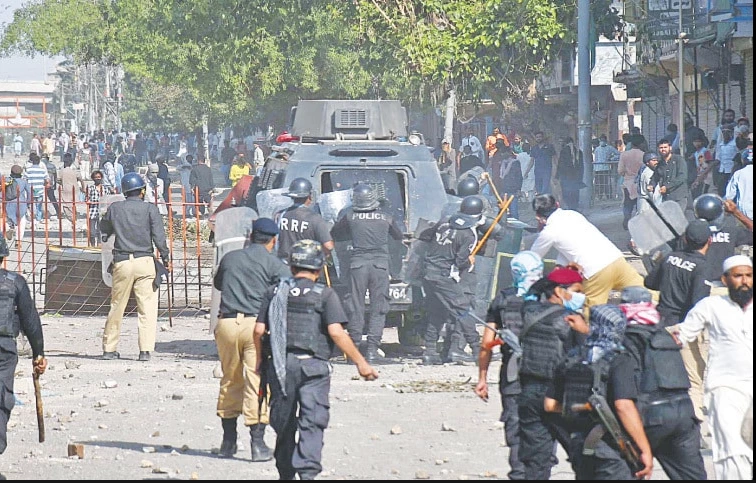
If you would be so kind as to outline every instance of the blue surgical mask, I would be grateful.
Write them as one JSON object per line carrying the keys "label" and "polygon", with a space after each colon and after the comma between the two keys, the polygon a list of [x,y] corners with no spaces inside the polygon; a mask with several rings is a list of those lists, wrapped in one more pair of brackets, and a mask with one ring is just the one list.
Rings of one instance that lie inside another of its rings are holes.
{"label": "blue surgical mask", "polygon": [[586,296],[584,293],[568,291],[571,295],[571,299],[567,300],[563,298],[563,304],[565,308],[572,311],[577,312],[581,311],[584,305],[586,300]]}

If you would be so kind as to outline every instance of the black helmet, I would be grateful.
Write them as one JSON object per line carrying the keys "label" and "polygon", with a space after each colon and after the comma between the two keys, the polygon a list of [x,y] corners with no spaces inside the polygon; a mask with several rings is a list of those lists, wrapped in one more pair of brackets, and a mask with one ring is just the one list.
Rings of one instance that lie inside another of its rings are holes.
{"label": "black helmet", "polygon": [[376,191],[373,187],[368,184],[363,183],[359,183],[354,186],[352,194],[352,206],[354,211],[361,212],[374,211],[380,204]]}
{"label": "black helmet", "polygon": [[476,216],[482,214],[484,208],[484,204],[483,199],[479,196],[466,196],[462,201],[459,210],[460,213],[468,215]]}
{"label": "black helmet", "polygon": [[457,196],[462,197],[470,196],[479,194],[480,187],[479,183],[476,178],[471,176],[467,176],[458,183],[457,188]]}
{"label": "black helmet", "polygon": [[724,217],[724,208],[722,199],[718,196],[714,194],[702,194],[694,200],[694,214],[696,218],[703,219],[709,222],[710,226],[712,225],[720,227]]}
{"label": "black helmet", "polygon": [[285,197],[286,196],[296,199],[302,199],[310,197],[312,192],[312,184],[307,179],[303,178],[296,178],[290,183],[288,191],[289,192],[283,193]]}
{"label": "black helmet", "polygon": [[319,270],[324,266],[325,258],[320,242],[308,239],[297,241],[292,247],[289,257],[289,266],[313,270]]}
{"label": "black helmet", "polygon": [[146,187],[145,183],[142,177],[138,174],[134,172],[131,172],[124,175],[121,181],[121,190],[123,194],[127,194],[132,191],[140,190]]}
{"label": "black helmet", "polygon": [[8,257],[9,255],[9,249],[7,243],[7,242],[4,236],[0,236],[0,258]]}
{"label": "black helmet", "polygon": [[643,158],[643,162],[644,164],[648,164],[651,160],[656,159],[658,160],[659,158],[658,154],[655,152],[649,152],[644,154]]}

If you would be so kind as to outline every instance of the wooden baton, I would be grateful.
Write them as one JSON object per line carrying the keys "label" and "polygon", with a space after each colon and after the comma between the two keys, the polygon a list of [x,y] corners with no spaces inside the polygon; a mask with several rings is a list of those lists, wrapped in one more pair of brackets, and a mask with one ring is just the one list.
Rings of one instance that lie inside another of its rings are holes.
{"label": "wooden baton", "polygon": [[41,388],[39,378],[40,376],[36,369],[33,372],[33,379],[35,396],[36,404],[36,409],[38,428],[38,432],[39,442],[42,443],[45,441],[45,435],[44,414],[43,403],[41,393]]}

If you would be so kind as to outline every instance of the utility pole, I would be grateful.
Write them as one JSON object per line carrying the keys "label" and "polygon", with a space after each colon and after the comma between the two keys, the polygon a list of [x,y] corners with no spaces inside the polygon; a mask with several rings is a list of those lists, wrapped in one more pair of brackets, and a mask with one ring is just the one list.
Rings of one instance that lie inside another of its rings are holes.
{"label": "utility pole", "polygon": [[684,83],[685,79],[684,70],[684,47],[686,34],[683,30],[683,2],[680,0],[678,10],[679,19],[678,20],[678,29],[679,33],[678,40],[678,83],[679,87],[678,92],[679,97],[678,114],[678,133],[680,154],[685,160],[685,133],[684,124],[685,102],[685,87]]}
{"label": "utility pole", "polygon": [[592,133],[591,110],[591,76],[590,53],[590,0],[578,0],[578,139],[578,145],[583,154],[583,182],[587,187],[580,191],[580,208],[587,209],[591,206],[593,192],[593,162],[591,141]]}
{"label": "utility pole", "polygon": [[448,97],[446,103],[446,110],[444,132],[444,138],[448,140],[452,146],[453,144],[453,137],[454,115],[456,103],[456,93],[454,89],[450,89],[448,92]]}

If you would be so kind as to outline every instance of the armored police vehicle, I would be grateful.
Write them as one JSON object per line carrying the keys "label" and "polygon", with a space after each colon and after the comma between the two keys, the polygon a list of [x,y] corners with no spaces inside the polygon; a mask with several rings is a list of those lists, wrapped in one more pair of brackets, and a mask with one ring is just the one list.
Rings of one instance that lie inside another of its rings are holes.
{"label": "armored police vehicle", "polygon": [[[420,134],[409,132],[407,114],[398,100],[306,100],[293,107],[290,134],[294,139],[275,148],[266,161],[262,173],[253,181],[246,202],[262,216],[273,217],[275,213],[291,204],[291,199],[281,195],[295,178],[303,177],[310,181],[315,192],[313,198],[325,219],[333,223],[340,211],[350,204],[351,189],[358,181],[372,185],[379,194],[383,210],[392,215],[408,235],[440,219],[442,207],[447,203],[447,195],[433,155]],[[414,296],[406,274],[407,248],[403,242],[391,240],[389,249],[391,282],[389,323],[399,324],[403,330],[411,324],[413,315],[418,313],[419,296]],[[349,286],[349,253],[351,248],[347,242],[336,241],[335,262],[338,276],[331,276],[334,288],[344,296]]]}

